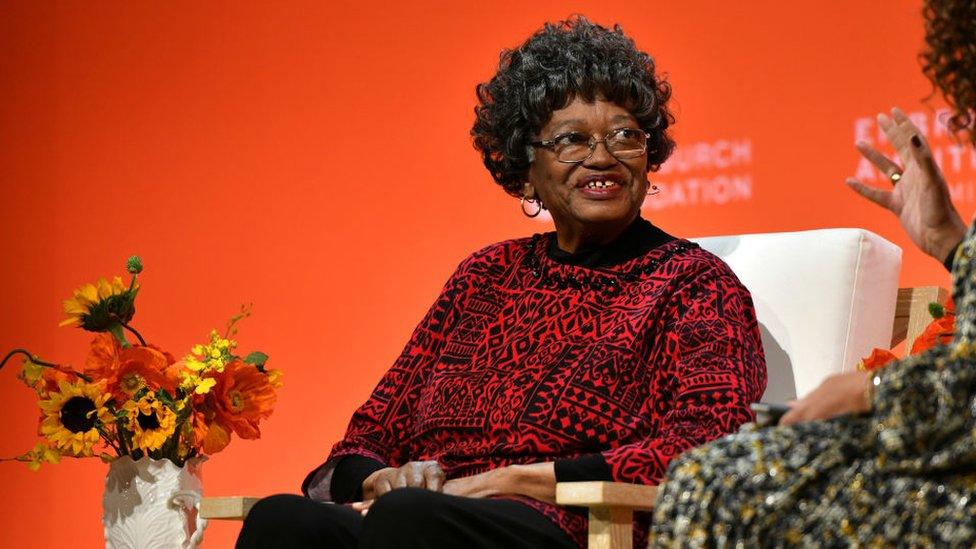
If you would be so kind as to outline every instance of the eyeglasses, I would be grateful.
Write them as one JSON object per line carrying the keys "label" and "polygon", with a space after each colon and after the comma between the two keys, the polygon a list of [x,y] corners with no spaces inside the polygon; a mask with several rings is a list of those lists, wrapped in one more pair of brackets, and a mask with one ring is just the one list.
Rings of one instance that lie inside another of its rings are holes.
{"label": "eyeglasses", "polygon": [[587,160],[594,152],[598,143],[603,143],[610,154],[619,160],[631,159],[643,155],[646,151],[649,134],[638,129],[630,128],[620,128],[610,132],[602,139],[598,140],[579,132],[570,132],[557,135],[550,140],[538,141],[532,141],[530,145],[551,150],[556,154],[557,161],[564,163],[581,163]]}

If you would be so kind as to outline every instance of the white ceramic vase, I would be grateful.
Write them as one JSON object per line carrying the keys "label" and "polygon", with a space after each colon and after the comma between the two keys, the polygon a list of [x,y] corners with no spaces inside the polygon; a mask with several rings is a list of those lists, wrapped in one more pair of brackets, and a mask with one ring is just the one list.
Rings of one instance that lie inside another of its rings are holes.
{"label": "white ceramic vase", "polygon": [[200,469],[205,457],[192,458],[182,468],[167,459],[157,460],[144,457],[135,462],[130,456],[124,456],[112,462],[107,475],[103,499],[103,524],[107,549],[184,549],[195,548],[200,544],[207,521],[199,516],[199,506],[202,496]]}

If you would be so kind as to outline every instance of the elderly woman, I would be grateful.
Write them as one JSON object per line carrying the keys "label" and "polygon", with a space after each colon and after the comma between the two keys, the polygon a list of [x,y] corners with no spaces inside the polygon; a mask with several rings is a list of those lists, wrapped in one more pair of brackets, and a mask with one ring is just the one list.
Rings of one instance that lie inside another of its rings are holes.
{"label": "elderly woman", "polygon": [[553,505],[556,481],[611,480],[638,483],[659,483],[670,460],[685,450],[731,431],[752,418],[748,408],[765,390],[765,370],[757,323],[749,294],[723,262],[688,241],[675,238],[640,217],[640,208],[649,190],[648,171],[656,170],[671,152],[669,86],[655,74],[653,60],[622,33],[576,18],[544,27],[516,50],[503,52],[497,74],[479,87],[473,139],[495,181],[519,200],[526,216],[549,211],[557,231],[490,245],[462,261],[388,373],[351,419],[346,435],[302,484],[305,497],[282,495],[259,501],[244,524],[237,547],[463,547],[468,548],[575,547],[584,543],[585,515]]}
{"label": "elderly woman", "polygon": [[[898,153],[901,165],[860,142],[856,147],[896,184],[892,191],[868,187],[853,179],[847,182],[855,191],[896,214],[915,245],[953,270],[956,331],[952,343],[894,363],[876,372],[855,372],[829,377],[821,386],[796,403],[777,428],[760,430],[752,428],[692,451],[673,463],[656,505],[653,542],[660,546],[746,545],[976,547],[976,261],[976,223],[960,245],[965,226],[951,202],[947,185],[921,133],[902,112],[895,109],[891,116],[879,115],[879,124]],[[976,4],[971,0],[927,0],[925,8],[927,49],[923,55],[924,69],[955,109],[950,127],[969,134],[970,143],[976,146],[972,125],[976,99]]]}

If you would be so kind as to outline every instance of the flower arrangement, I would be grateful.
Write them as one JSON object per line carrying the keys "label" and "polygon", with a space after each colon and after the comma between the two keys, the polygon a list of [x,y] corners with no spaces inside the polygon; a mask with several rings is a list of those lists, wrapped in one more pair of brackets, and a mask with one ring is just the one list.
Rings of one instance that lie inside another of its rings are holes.
{"label": "flower arrangement", "polygon": [[[237,323],[251,314],[247,306],[229,320],[223,336],[213,329],[207,342],[195,346],[180,360],[158,346],[148,343],[131,324],[135,311],[135,300],[140,288],[137,279],[143,268],[141,260],[133,255],[125,265],[132,279],[126,285],[120,277],[81,286],[64,303],[65,319],[60,326],[75,326],[95,334],[82,369],[46,361],[24,349],[13,349],[0,363],[0,368],[16,355],[25,357],[19,379],[38,394],[41,415],[39,433],[45,439],[23,455],[11,459],[24,462],[35,471],[45,462],[56,463],[63,457],[91,457],[97,455],[107,462],[121,456],[167,458],[180,467],[191,457],[219,452],[229,444],[232,432],[245,439],[260,438],[259,423],[273,412],[282,372],[265,368],[269,356],[257,351],[242,357],[237,353]],[[130,343],[127,333],[138,341]]]}
{"label": "flower arrangement", "polygon": [[[928,309],[933,319],[916,339],[907,354],[912,355],[918,354],[938,345],[943,345],[950,342],[955,330],[955,309],[951,298],[945,305],[930,303]],[[890,350],[874,348],[868,357],[861,360],[856,368],[861,371],[872,371],[883,367],[899,357]]]}

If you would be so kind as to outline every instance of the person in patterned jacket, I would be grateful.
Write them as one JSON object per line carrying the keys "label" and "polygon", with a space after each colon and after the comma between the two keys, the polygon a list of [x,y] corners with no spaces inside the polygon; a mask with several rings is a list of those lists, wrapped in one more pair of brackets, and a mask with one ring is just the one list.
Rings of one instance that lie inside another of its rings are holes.
{"label": "person in patterned jacket", "polygon": [[[479,86],[473,140],[494,180],[517,199],[526,215],[551,214],[556,231],[490,245],[463,260],[396,360],[365,403],[354,413],[344,437],[303,483],[303,495],[277,495],[257,502],[244,524],[237,547],[566,548],[584,544],[586,515],[554,505],[556,481],[599,480],[652,484],[660,481],[672,457],[733,430],[753,418],[748,407],[765,391],[766,373],[757,321],[749,293],[722,260],[640,218],[640,207],[651,189],[647,175],[667,159],[674,146],[670,136],[669,85],[655,74],[654,61],[617,27],[610,30],[578,17],[542,28],[517,49],[504,52],[495,77]],[[646,537],[647,516],[635,533]]]}
{"label": "person in patterned jacket", "polygon": [[[858,193],[895,214],[915,245],[953,271],[953,299],[957,309],[953,341],[870,372],[852,372],[829,377],[822,385],[795,403],[776,428],[746,427],[740,432],[691,451],[673,463],[656,501],[652,546],[765,546],[976,547],[976,222],[963,240],[966,227],[952,203],[946,182],[921,132],[905,114],[895,108],[890,117],[882,113],[877,120],[900,158],[900,165],[862,142],[856,147],[895,184],[892,190],[875,189],[852,179],[847,182]],[[927,48],[922,57],[924,69],[955,110],[949,124],[976,145],[972,126],[976,109],[976,3],[971,0],[926,0],[924,10]]]}

